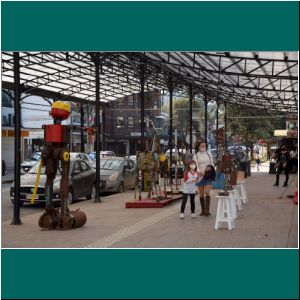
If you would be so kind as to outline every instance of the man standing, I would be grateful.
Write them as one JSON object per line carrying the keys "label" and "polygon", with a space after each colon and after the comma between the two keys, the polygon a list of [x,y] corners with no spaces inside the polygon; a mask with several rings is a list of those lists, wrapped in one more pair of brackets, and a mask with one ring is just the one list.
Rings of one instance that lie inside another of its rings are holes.
{"label": "man standing", "polygon": [[276,181],[274,185],[275,186],[279,186],[279,178],[280,174],[284,169],[286,179],[284,183],[283,187],[285,187],[288,185],[289,175],[289,171],[287,167],[287,163],[290,157],[289,153],[285,145],[281,145],[280,149],[279,149],[275,152],[275,156],[277,164]]}

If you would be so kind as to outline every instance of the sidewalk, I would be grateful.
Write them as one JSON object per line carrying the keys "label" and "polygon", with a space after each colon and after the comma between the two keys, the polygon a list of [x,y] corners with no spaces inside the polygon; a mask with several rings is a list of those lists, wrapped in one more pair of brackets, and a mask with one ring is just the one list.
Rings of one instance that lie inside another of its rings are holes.
{"label": "sidewalk", "polygon": [[[226,229],[214,230],[216,207],[216,201],[212,198],[211,217],[199,217],[192,219],[189,212],[191,206],[187,205],[186,217],[183,221],[179,219],[179,211],[180,201],[160,209],[125,209],[125,202],[133,198],[133,191],[113,195],[103,198],[104,202],[98,203],[87,201],[72,205],[71,209],[81,208],[87,215],[88,220],[84,227],[68,231],[41,231],[37,224],[40,213],[22,217],[23,226],[11,226],[9,222],[2,222],[2,247],[58,248],[104,248],[108,247],[117,248],[275,248],[298,247],[298,208],[291,199],[286,198],[278,199],[284,188],[273,187],[275,176],[260,172],[255,172],[252,176],[247,178],[247,190],[249,201],[239,213],[239,217],[236,221],[236,228],[230,231]],[[199,211],[199,201],[197,196],[196,207]]]}

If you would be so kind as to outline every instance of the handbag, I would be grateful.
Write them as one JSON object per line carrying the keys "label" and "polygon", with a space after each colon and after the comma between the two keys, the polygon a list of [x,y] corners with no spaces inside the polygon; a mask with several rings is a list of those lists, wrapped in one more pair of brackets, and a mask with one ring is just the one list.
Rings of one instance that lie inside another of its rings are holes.
{"label": "handbag", "polygon": [[[212,164],[211,159],[207,151],[206,150],[206,154],[208,155],[210,161],[210,165],[207,165],[205,169],[205,172],[203,177],[205,180],[209,180],[214,181],[216,177],[216,172],[215,168]],[[197,159],[198,161],[198,153],[196,153]]]}
{"label": "handbag", "polygon": [[224,173],[218,172],[216,175],[215,181],[214,181],[212,185],[212,189],[224,189],[225,187],[225,177]]}

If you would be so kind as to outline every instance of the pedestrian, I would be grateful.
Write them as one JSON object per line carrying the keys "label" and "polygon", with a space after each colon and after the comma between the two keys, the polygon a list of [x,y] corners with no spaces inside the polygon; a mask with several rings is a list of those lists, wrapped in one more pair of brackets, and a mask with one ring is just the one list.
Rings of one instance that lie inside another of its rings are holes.
{"label": "pedestrian", "polygon": [[184,213],[188,197],[190,197],[191,213],[193,218],[197,217],[196,216],[195,211],[195,201],[196,187],[195,185],[199,178],[199,176],[196,170],[196,163],[194,160],[190,160],[184,173],[183,197],[181,208],[180,219],[184,219]]}
{"label": "pedestrian", "polygon": [[196,161],[198,174],[201,176],[203,176],[201,180],[196,183],[197,188],[198,186],[198,191],[200,195],[200,201],[201,211],[200,216],[210,216],[210,193],[212,186],[212,182],[215,178],[215,171],[213,165],[213,158],[211,152],[207,151],[207,147],[205,142],[202,140],[196,144],[194,157],[192,158]]}
{"label": "pedestrian", "polygon": [[247,174],[248,158],[247,153],[244,151],[243,151],[242,147],[239,147],[238,151],[237,156],[241,171],[245,172],[244,173],[245,178],[247,178]]}
{"label": "pedestrian", "polygon": [[191,160],[193,159],[193,155],[190,151],[188,146],[186,143],[185,148],[186,150],[184,156],[184,166],[186,171],[188,164],[190,161]]}
{"label": "pedestrian", "polygon": [[255,156],[256,166],[257,167],[257,171],[259,171],[259,167],[261,163],[260,156],[258,152],[257,152]]}
{"label": "pedestrian", "polygon": [[289,153],[285,145],[281,145],[281,146],[275,153],[275,158],[277,163],[276,165],[277,169],[276,176],[276,181],[274,185],[275,186],[279,186],[279,177],[281,172],[284,171],[285,173],[285,181],[283,187],[287,187],[289,178],[289,168],[287,168],[287,162],[289,161],[290,157]]}

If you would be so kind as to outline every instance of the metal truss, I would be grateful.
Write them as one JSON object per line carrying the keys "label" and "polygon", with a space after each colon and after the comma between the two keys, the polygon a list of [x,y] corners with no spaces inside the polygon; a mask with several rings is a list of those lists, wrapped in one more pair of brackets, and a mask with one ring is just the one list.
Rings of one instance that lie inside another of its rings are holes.
{"label": "metal truss", "polygon": [[[103,105],[122,97],[140,92],[141,78],[141,65],[144,69],[145,90],[159,89],[164,90],[170,90],[170,80],[171,78],[173,92],[188,95],[190,86],[192,86],[194,95],[203,98],[206,93],[208,101],[216,101],[271,112],[298,113],[298,57],[296,52],[98,52],[100,73],[100,100]],[[61,100],[91,103],[95,103],[95,65],[94,61],[95,53],[91,52],[20,52],[20,76],[22,92]],[[13,69],[13,52],[2,52],[2,83],[4,88],[13,89],[14,76]]]}

